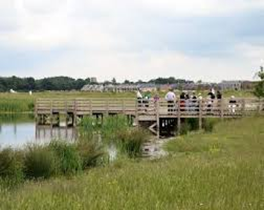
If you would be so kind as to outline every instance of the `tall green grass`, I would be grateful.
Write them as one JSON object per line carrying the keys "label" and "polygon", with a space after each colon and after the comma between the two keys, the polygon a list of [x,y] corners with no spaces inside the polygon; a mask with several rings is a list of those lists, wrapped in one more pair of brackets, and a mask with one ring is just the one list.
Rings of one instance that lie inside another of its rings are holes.
{"label": "tall green grass", "polygon": [[58,173],[57,172],[59,163],[58,157],[57,159],[55,152],[51,150],[47,147],[43,146],[31,145],[33,146],[29,146],[25,152],[24,163],[24,172],[26,177],[30,179],[47,178],[53,176]]}
{"label": "tall green grass", "polygon": [[7,148],[0,151],[0,186],[2,182],[5,186],[5,187],[9,187],[13,185],[17,184],[23,181],[24,177],[23,170],[23,164],[22,160],[23,156],[21,152],[15,151],[14,150],[10,148]]}
{"label": "tall green grass", "polygon": [[63,174],[69,175],[78,173],[79,172],[82,170],[82,161],[76,146],[75,144],[70,144],[64,141],[52,141],[49,145],[49,149],[54,152],[57,157],[58,161],[58,163],[59,171]]}
{"label": "tall green grass", "polygon": [[[103,122],[99,123],[95,118],[84,118],[81,123],[79,128],[80,134],[82,138],[92,139],[96,141],[97,140],[101,139],[103,144],[109,147],[114,144],[120,153],[127,155],[132,158],[140,156],[142,153],[142,149],[143,145],[147,140],[150,134],[141,129],[132,129],[129,124],[126,116],[122,115],[117,115],[115,116],[111,116],[103,118]],[[98,136],[102,138],[98,139]]]}
{"label": "tall green grass", "polygon": [[203,133],[189,134],[168,143],[167,147],[171,154],[167,158],[151,161],[136,161],[131,158],[105,167],[92,169],[86,174],[82,174],[71,179],[65,178],[57,178],[42,182],[29,182],[15,190],[0,190],[0,209],[116,209],[149,209],[196,210],[239,210],[243,209],[250,210],[261,210],[264,206],[263,200],[264,188],[263,178],[264,158],[264,118],[250,118],[248,119],[227,121],[216,125],[213,133]]}
{"label": "tall green grass", "polygon": [[8,148],[0,150],[0,186],[9,187],[9,185],[23,182],[26,179],[45,179],[56,176],[67,175],[73,175],[103,163],[103,159],[104,153],[101,147],[98,147],[96,143],[82,140],[72,143],[68,143],[64,141],[55,140],[50,143],[43,145],[27,145],[24,149],[16,150]]}

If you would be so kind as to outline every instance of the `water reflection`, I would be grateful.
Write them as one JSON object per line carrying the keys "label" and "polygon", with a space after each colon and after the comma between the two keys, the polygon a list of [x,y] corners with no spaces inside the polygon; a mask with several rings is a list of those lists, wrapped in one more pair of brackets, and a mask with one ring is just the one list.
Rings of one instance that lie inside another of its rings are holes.
{"label": "water reflection", "polygon": [[71,141],[75,140],[77,137],[77,132],[75,128],[71,127],[57,127],[53,128],[49,126],[36,126],[35,131],[35,139],[38,140],[42,140],[61,139],[65,139]]}
{"label": "water reflection", "polygon": [[53,128],[49,126],[36,126],[33,117],[25,115],[17,117],[12,116],[8,117],[7,115],[3,116],[0,115],[0,146],[1,148],[10,146],[16,148],[21,147],[29,143],[46,143],[53,139],[64,139],[70,141],[74,141],[77,136],[77,132],[75,128],[65,128],[67,127],[59,128]]}

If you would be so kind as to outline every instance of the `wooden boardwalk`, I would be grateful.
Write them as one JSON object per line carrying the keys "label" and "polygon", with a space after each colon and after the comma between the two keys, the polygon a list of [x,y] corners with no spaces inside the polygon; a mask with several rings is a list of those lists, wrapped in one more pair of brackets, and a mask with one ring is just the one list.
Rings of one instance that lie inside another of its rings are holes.
{"label": "wooden boardwalk", "polygon": [[180,129],[182,120],[189,118],[195,118],[199,119],[199,127],[202,128],[202,123],[204,118],[218,118],[222,119],[229,118],[238,118],[254,114],[264,115],[264,100],[252,99],[236,99],[234,103],[230,103],[229,99],[215,100],[177,100],[170,103],[162,99],[158,100],[159,101],[149,100],[121,99],[122,98],[105,99],[93,98],[89,99],[85,98],[67,99],[37,99],[35,105],[35,114],[38,124],[45,125],[60,125],[61,120],[65,115],[65,126],[76,126],[82,117],[89,116],[103,117],[104,116],[121,114],[126,115],[136,125],[146,126],[154,133],[159,136],[165,124],[172,123],[176,124],[178,132]]}

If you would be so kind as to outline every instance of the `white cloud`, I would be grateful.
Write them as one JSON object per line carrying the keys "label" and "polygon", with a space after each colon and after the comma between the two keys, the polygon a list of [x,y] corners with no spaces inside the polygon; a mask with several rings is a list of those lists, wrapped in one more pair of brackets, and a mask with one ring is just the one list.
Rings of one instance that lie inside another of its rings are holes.
{"label": "white cloud", "polygon": [[113,0],[111,1],[99,0],[14,0],[8,1],[0,0],[0,11],[8,8],[8,12],[14,15],[9,16],[4,13],[5,19],[0,22],[5,22],[5,27],[11,26],[14,30],[9,31],[0,34],[0,43],[22,50],[28,48],[38,50],[48,50],[57,47],[84,47],[99,50],[107,50],[119,48],[129,45],[129,41],[124,36],[124,26],[136,24],[140,24],[140,14],[154,13],[161,14],[168,16],[172,15],[176,17],[186,16],[190,17],[194,15],[215,15],[221,13],[225,13],[239,11],[246,9],[257,8],[264,8],[264,1],[260,0],[232,0],[232,4],[229,0],[186,0],[182,1],[174,0],[139,0],[129,1]]}
{"label": "white cloud", "polygon": [[264,8],[264,0],[231,0],[233,1],[227,0],[183,0],[185,1],[177,0],[136,0],[140,4],[142,4],[145,8],[149,10],[151,9],[155,12],[168,16],[189,16],[187,17],[200,15],[205,16],[211,15],[212,16],[224,14],[229,14],[235,12],[242,12],[246,10],[252,9],[256,9]]}
{"label": "white cloud", "polygon": [[[235,53],[229,58],[217,58],[189,56],[181,52],[163,51],[147,51],[143,49],[136,51],[131,49],[133,45],[133,35],[141,35],[141,31],[137,28],[138,24],[143,28],[148,21],[143,22],[140,18],[150,15],[181,18],[185,17],[192,18],[199,16],[207,16],[205,17],[227,15],[254,9],[264,9],[264,0],[186,0],[182,1],[176,0],[113,0],[109,1],[101,0],[12,0],[8,1],[0,0],[0,11],[2,15],[0,21],[0,28],[3,23],[13,29],[0,33],[0,44],[12,49],[25,51],[30,48],[37,51],[48,50],[59,47],[73,49],[70,53],[68,51],[59,56],[52,62],[31,70],[36,72],[36,76],[59,75],[67,75],[77,77],[100,76],[101,81],[116,76],[119,80],[130,79],[148,79],[160,76],[172,76],[192,79],[219,80],[227,77],[231,79],[238,78],[251,78],[253,67],[260,61],[263,54],[263,48],[256,48],[246,43],[235,48],[239,53]],[[125,37],[124,27],[135,25],[131,37]],[[24,73],[30,71],[21,67]],[[153,36],[150,33],[143,36]]]}
{"label": "white cloud", "polygon": [[124,53],[113,52],[97,53],[83,52],[78,54],[74,53],[70,53],[65,55],[60,59],[46,65],[42,66],[39,72],[46,72],[43,74],[37,74],[38,77],[42,77],[46,75],[68,75],[76,78],[81,77],[85,78],[91,76],[97,76],[101,81],[108,80],[115,77],[120,81],[127,79],[134,80],[142,79],[147,80],[158,77],[165,77],[174,76],[177,78],[184,78],[192,80],[215,81],[219,81],[225,79],[252,79],[256,68],[258,67],[259,63],[255,63],[253,64],[251,59],[243,57],[239,55],[235,58],[217,58],[203,57],[189,56],[179,52],[165,51],[161,52],[147,51],[149,52],[133,53],[128,52]]}
{"label": "white cloud", "polygon": [[235,47],[236,52],[240,52],[242,58],[249,60],[254,65],[264,65],[264,45],[254,45],[246,43],[242,43]]}

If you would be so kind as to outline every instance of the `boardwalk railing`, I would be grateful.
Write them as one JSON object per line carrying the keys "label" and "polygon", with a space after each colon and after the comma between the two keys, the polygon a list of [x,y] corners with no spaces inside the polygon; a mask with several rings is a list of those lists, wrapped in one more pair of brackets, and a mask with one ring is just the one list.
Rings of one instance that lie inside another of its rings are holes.
{"label": "boardwalk railing", "polygon": [[138,106],[138,110],[139,115],[146,115],[153,116],[157,114],[161,117],[173,117],[192,118],[205,117],[218,118],[239,117],[253,114],[257,113],[264,114],[264,100],[252,99],[237,99],[232,101],[227,99],[217,100],[209,100],[206,99],[202,100],[179,100],[168,102],[164,100],[155,101],[153,100],[145,100],[139,101]]}
{"label": "boardwalk railing", "polygon": [[59,113],[63,114],[72,113],[75,115],[80,116],[91,115],[95,113],[110,114],[118,114],[120,113],[128,115],[133,115],[137,118],[146,120],[157,117],[162,118],[179,118],[177,117],[186,118],[229,118],[240,117],[256,113],[264,115],[264,100],[252,99],[236,99],[232,101],[228,99],[216,100],[209,100],[205,99],[201,100],[177,100],[169,102],[162,99],[156,101],[152,99],[149,100],[145,99],[141,100],[129,99],[122,99],[118,98],[112,99],[93,99],[80,98],[76,99],[36,99],[35,110],[36,115],[41,115]]}

